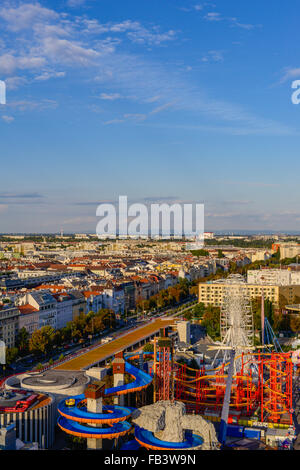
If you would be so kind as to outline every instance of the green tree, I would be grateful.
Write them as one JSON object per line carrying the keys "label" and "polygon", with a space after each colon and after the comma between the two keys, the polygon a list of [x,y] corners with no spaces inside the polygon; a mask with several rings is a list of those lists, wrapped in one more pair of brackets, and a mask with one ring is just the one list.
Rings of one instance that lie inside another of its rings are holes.
{"label": "green tree", "polygon": [[191,250],[192,255],[198,257],[205,257],[209,256],[209,252],[207,250],[201,249],[199,250]]}
{"label": "green tree", "polygon": [[45,326],[40,329],[33,332],[29,342],[29,350],[37,355],[44,354],[48,354],[53,346],[54,342],[55,334],[55,330],[50,326]]}
{"label": "green tree", "polygon": [[14,362],[17,358],[19,353],[18,348],[14,347],[12,348],[6,348],[6,364],[9,365]]}
{"label": "green tree", "polygon": [[24,354],[28,352],[29,348],[29,338],[30,336],[27,330],[24,327],[20,329],[17,336],[16,341],[17,346],[21,354]]}
{"label": "green tree", "polygon": [[207,334],[215,341],[220,340],[220,308],[218,307],[208,306],[205,311],[203,318],[202,324],[206,329]]}
{"label": "green tree", "polygon": [[193,315],[197,318],[203,318],[203,317],[205,313],[205,305],[204,303],[200,303],[196,305],[193,310]]}

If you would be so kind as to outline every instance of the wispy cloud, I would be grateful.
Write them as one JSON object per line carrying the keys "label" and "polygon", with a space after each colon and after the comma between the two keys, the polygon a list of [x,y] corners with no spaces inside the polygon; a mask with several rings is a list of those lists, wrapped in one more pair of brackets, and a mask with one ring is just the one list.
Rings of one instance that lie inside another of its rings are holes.
{"label": "wispy cloud", "polygon": [[203,56],[201,60],[204,62],[223,62],[224,60],[224,58],[223,51],[219,50],[213,50],[209,51]]}
{"label": "wispy cloud", "polygon": [[61,71],[46,71],[42,73],[42,74],[35,77],[34,76],[34,80],[39,81],[44,81],[48,80],[52,78],[62,78],[66,76],[66,72]]}
{"label": "wispy cloud", "polygon": [[2,115],[1,117],[3,121],[4,121],[9,124],[10,123],[14,121],[14,117],[6,115]]}
{"label": "wispy cloud", "polygon": [[[94,76],[94,83],[105,87],[106,91],[99,93],[101,99],[109,102],[124,97],[134,97],[135,109],[122,110],[122,115],[109,115],[104,124],[120,124],[126,122],[141,122],[156,116],[163,111],[188,111],[193,120],[198,119],[199,125],[217,131],[236,134],[286,134],[292,131],[279,123],[255,115],[236,104],[212,98],[196,83],[191,82],[176,68],[140,55],[118,47],[126,40],[139,44],[156,46],[169,43],[177,38],[175,30],[162,31],[158,25],[144,25],[137,21],[127,20],[119,22],[100,23],[97,19],[84,16],[73,17],[66,13],[58,13],[37,3],[33,4],[28,3],[12,8],[7,1],[0,9],[0,25],[3,30],[17,32],[19,40],[0,52],[0,73],[7,73],[11,88],[20,86],[22,82],[16,72],[21,69],[28,73],[24,78],[24,84],[31,80],[42,81],[64,77],[70,69],[86,73],[83,78]],[[52,100],[23,100],[10,101],[9,108],[24,111],[54,108],[59,104]],[[232,24],[239,21],[235,18],[223,18],[220,13],[208,11],[205,16],[210,21],[228,20]],[[206,55],[207,60],[218,62],[223,60],[222,51],[211,50]],[[154,102],[156,106],[149,109]],[[211,118],[212,124],[206,121]]]}
{"label": "wispy cloud", "polygon": [[149,115],[157,114],[162,112],[170,108],[174,105],[175,105],[176,101],[171,101],[155,108],[151,111],[150,111]]}
{"label": "wispy cloud", "polygon": [[86,3],[88,1],[86,0],[67,0],[67,2],[68,6],[73,7],[75,8],[80,7]]}
{"label": "wispy cloud", "polygon": [[287,82],[285,81],[296,79],[300,79],[300,67],[296,67],[294,68],[290,67],[286,67],[282,72],[282,76],[280,80],[280,82],[281,84]]}
{"label": "wispy cloud", "polygon": [[208,12],[204,17],[207,21],[211,21],[213,22],[218,21],[222,21],[223,19],[223,18],[220,13],[216,12]]}
{"label": "wispy cloud", "polygon": [[203,18],[207,21],[212,22],[219,22],[224,21],[230,25],[231,26],[239,27],[239,28],[247,30],[251,30],[258,27],[260,27],[263,25],[256,25],[248,23],[242,23],[238,18],[234,17],[230,17],[222,16],[222,14],[218,12],[209,12],[205,14]]}
{"label": "wispy cloud", "polygon": [[101,92],[100,99],[104,100],[113,101],[118,99],[122,97],[121,96],[119,93],[112,93],[110,94],[106,93],[102,93]]}
{"label": "wispy cloud", "polygon": [[36,110],[55,109],[58,105],[58,103],[54,100],[47,99],[43,99],[39,101],[29,100],[21,100],[11,101],[6,104],[7,107],[12,109],[14,110],[23,111],[21,112]]}

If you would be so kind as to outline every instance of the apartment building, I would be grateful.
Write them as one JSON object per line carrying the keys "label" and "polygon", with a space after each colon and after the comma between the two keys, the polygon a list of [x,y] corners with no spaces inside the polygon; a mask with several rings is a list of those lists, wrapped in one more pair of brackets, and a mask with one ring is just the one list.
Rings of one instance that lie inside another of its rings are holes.
{"label": "apartment building", "polygon": [[0,339],[5,342],[6,346],[9,348],[15,347],[16,343],[17,336],[19,328],[19,324],[18,322],[20,313],[16,307],[5,307],[0,310]]}
{"label": "apartment building", "polygon": [[300,285],[300,271],[292,271],[288,269],[262,269],[260,270],[249,270],[247,274],[247,282],[250,284],[261,284],[265,285],[269,284],[290,285]]}
{"label": "apartment building", "polygon": [[280,243],[279,248],[280,246],[280,258],[282,259],[289,258],[293,258],[299,255],[300,255],[300,244],[292,243]]}
{"label": "apartment building", "polygon": [[69,293],[73,300],[72,307],[72,320],[73,320],[83,313],[86,313],[87,307],[86,309],[87,304],[85,296],[81,292],[73,290]]}
{"label": "apartment building", "polygon": [[31,336],[35,330],[39,329],[39,310],[31,305],[30,304],[26,304],[26,305],[19,306],[18,309],[20,313],[19,320],[19,330],[23,329],[24,327]]}
{"label": "apartment building", "polygon": [[[296,298],[300,296],[300,285],[268,285],[260,284],[238,283],[237,287],[245,290],[245,295],[249,295],[251,299],[253,299],[261,297],[263,291],[265,299],[268,299],[273,302],[275,308],[279,308],[283,304],[293,304]],[[224,294],[228,288],[233,286],[233,284],[224,282],[224,280],[223,280],[199,284],[199,303],[203,303],[207,306],[210,305],[220,307],[223,302]]]}
{"label": "apartment building", "polygon": [[67,324],[69,322],[73,320],[73,298],[69,294],[65,292],[62,292],[58,294],[53,294],[53,296],[57,302],[56,307],[57,305],[57,319],[56,328],[59,329],[64,328]]}
{"label": "apartment building", "polygon": [[39,316],[39,328],[49,325],[55,329],[57,328],[57,301],[50,292],[51,291],[34,291],[27,293],[22,297],[18,300],[19,306],[30,305],[38,310]]}
{"label": "apartment building", "polygon": [[124,289],[120,286],[111,286],[113,287],[108,287],[103,290],[103,308],[109,309],[114,311],[116,313],[124,313],[125,309],[125,300]]}

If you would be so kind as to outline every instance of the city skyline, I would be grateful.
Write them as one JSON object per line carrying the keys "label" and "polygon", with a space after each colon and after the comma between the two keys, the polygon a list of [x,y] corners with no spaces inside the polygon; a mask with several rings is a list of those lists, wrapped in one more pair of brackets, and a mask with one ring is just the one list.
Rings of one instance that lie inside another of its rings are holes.
{"label": "city skyline", "polygon": [[7,89],[6,105],[0,105],[0,128],[2,175],[0,194],[1,233],[66,232],[94,232],[97,224],[96,209],[101,202],[115,202],[121,193],[136,202],[205,203],[205,231],[300,231],[299,191],[297,182],[300,107],[292,104],[292,81],[300,78],[300,70],[293,52],[300,6],[275,0],[270,7],[260,2],[214,1],[151,1],[66,0],[55,7],[51,1],[17,1],[1,3],[0,12],[0,79],[5,81]]}

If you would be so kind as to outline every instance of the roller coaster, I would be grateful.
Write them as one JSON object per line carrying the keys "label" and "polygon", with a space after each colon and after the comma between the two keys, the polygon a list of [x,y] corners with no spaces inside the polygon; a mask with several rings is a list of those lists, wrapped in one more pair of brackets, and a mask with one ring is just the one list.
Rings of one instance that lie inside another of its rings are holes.
{"label": "roller coaster", "polygon": [[[242,364],[240,371],[233,376],[230,405],[229,422],[237,421],[237,417],[248,419],[253,417],[261,422],[288,424],[292,425],[292,382],[293,364],[289,353],[258,353],[242,354],[235,359]],[[226,363],[212,370],[207,370],[203,366],[199,371],[184,365],[175,363],[174,379],[175,383],[175,399],[186,403],[188,410],[205,415],[209,409],[214,412],[215,417],[219,415],[223,405],[228,374],[225,371],[230,363]]]}

